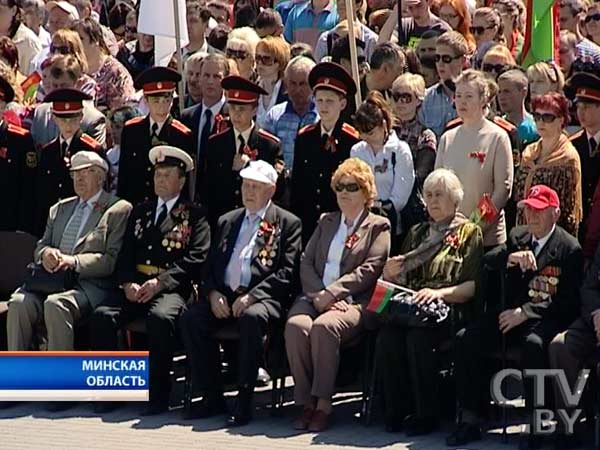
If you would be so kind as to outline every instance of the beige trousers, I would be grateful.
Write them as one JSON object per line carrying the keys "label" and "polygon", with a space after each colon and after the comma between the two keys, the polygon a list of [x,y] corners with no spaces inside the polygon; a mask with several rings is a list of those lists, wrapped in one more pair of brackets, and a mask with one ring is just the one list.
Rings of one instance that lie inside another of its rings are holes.
{"label": "beige trousers", "polygon": [[89,311],[89,305],[86,295],[80,290],[71,290],[60,293],[48,295],[47,298],[20,288],[12,294],[8,304],[7,329],[8,351],[22,351],[31,350],[32,340],[38,322],[43,318],[47,332],[48,344],[48,351],[63,351],[74,350],[74,328],[76,323],[83,315],[82,311]]}
{"label": "beige trousers", "polygon": [[286,348],[291,372],[295,382],[294,395],[296,404],[303,405],[310,403],[312,397],[326,399],[333,397],[339,360],[339,352],[340,346],[357,336],[362,330],[361,312],[358,306],[351,306],[347,312],[329,311],[319,314],[308,298],[303,296],[298,298],[290,310],[285,329]]}

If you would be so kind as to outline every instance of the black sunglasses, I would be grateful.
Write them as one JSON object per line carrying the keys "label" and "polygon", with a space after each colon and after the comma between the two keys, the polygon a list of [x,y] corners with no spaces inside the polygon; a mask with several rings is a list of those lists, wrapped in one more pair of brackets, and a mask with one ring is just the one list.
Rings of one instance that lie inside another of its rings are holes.
{"label": "black sunglasses", "polygon": [[406,93],[394,92],[393,91],[392,96],[395,102],[399,102],[405,104],[411,103],[413,99],[413,95],[410,93]]}
{"label": "black sunglasses", "polygon": [[243,60],[247,58],[249,53],[243,50],[237,50],[227,49],[226,52],[226,56],[229,58]]}
{"label": "black sunglasses", "polygon": [[499,74],[505,71],[510,67],[509,65],[501,64],[494,64],[487,63],[483,64],[482,68],[484,72],[494,72],[498,74]]}
{"label": "black sunglasses", "polygon": [[334,188],[336,192],[340,193],[344,191],[344,190],[351,193],[358,192],[356,191],[360,190],[360,186],[356,183],[350,183],[346,184],[339,182],[335,184]]}
{"label": "black sunglasses", "polygon": [[276,59],[272,56],[268,55],[260,55],[256,54],[255,57],[256,62],[262,64],[266,66],[270,66],[274,64]]}
{"label": "black sunglasses", "polygon": [[585,17],[585,23],[588,23],[593,20],[596,21],[600,21],[600,13],[596,13]]}
{"label": "black sunglasses", "polygon": [[536,112],[533,112],[532,114],[535,121],[538,122],[551,123],[555,121],[558,117],[556,115],[549,113],[545,113],[541,114]]}
{"label": "black sunglasses", "polygon": [[439,62],[441,61],[446,64],[450,64],[453,61],[462,57],[462,55],[457,56],[453,56],[445,54],[445,55],[436,54],[435,57],[435,62]]}
{"label": "black sunglasses", "polygon": [[50,53],[54,54],[55,53],[66,55],[71,53],[71,48],[68,46],[56,46],[51,44],[50,47]]}
{"label": "black sunglasses", "polygon": [[482,34],[487,30],[493,29],[495,27],[493,26],[484,27],[482,26],[473,26],[469,28],[471,33],[474,34]]}

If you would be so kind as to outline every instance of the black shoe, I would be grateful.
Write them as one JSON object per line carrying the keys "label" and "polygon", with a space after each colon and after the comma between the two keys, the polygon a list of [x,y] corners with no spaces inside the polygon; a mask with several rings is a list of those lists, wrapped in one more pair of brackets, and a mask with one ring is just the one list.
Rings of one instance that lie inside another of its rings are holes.
{"label": "black shoe", "polygon": [[446,438],[446,445],[450,447],[461,446],[465,445],[472,442],[482,440],[482,435],[480,427],[478,425],[467,423],[461,423],[453,433]]}
{"label": "black shoe", "polygon": [[560,433],[554,434],[554,450],[569,450],[579,448],[581,444],[580,440],[574,435],[567,435]]}
{"label": "black shoe", "polygon": [[234,427],[246,425],[250,422],[252,415],[252,402],[253,390],[250,388],[244,388],[239,391],[236,399],[234,408],[231,415],[226,419],[227,426]]}
{"label": "black shoe", "polygon": [[115,410],[120,406],[118,402],[107,401],[103,401],[101,402],[95,402],[94,405],[94,413],[98,414],[102,414],[109,413]]}
{"label": "black shoe", "polygon": [[169,410],[169,403],[167,399],[167,401],[161,400],[156,401],[150,401],[140,414],[143,416],[152,416],[161,414]]}
{"label": "black shoe", "polygon": [[52,412],[60,412],[65,411],[75,406],[77,402],[67,401],[63,401],[61,402],[51,402],[47,403],[46,408],[47,411]]}
{"label": "black shoe", "polygon": [[529,433],[522,433],[519,440],[519,450],[532,450],[539,449],[543,447],[543,442],[542,437],[537,435],[533,435]]}
{"label": "black shoe", "polygon": [[183,420],[203,419],[222,414],[226,412],[226,405],[222,394],[216,395],[206,396],[200,401],[192,403],[189,410],[184,410],[183,415]]}
{"label": "black shoe", "polygon": [[429,417],[422,417],[410,416],[405,419],[403,424],[405,431],[406,435],[409,437],[419,436],[429,434],[434,431],[439,427],[439,422],[437,419]]}

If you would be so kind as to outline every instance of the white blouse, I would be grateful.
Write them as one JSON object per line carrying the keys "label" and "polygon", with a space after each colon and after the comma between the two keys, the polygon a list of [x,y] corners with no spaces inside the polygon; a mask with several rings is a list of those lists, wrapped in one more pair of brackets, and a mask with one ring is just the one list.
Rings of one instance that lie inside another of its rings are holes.
{"label": "white blouse", "polygon": [[[415,181],[415,176],[411,151],[407,143],[399,139],[393,129],[382,149],[376,154],[366,141],[361,141],[352,147],[350,156],[359,158],[370,166],[373,171],[377,190],[378,200],[383,201],[390,200],[393,204],[398,216],[408,201]],[[400,219],[397,226],[401,228]],[[398,228],[397,232],[402,231]]]}
{"label": "white blouse", "polygon": [[259,100],[256,115],[256,122],[259,127],[263,128],[266,120],[266,116],[268,111],[275,105],[280,91],[282,87],[282,80],[280,79],[275,84],[268,105],[264,107],[264,102],[262,96]]}
{"label": "white blouse", "polygon": [[346,218],[342,212],[341,216],[340,225],[329,246],[327,257],[322,280],[325,287],[330,285],[337,281],[340,277],[340,267],[342,255],[345,247],[347,237],[353,233],[359,219],[363,215],[362,211],[356,218],[350,226],[346,225]]}

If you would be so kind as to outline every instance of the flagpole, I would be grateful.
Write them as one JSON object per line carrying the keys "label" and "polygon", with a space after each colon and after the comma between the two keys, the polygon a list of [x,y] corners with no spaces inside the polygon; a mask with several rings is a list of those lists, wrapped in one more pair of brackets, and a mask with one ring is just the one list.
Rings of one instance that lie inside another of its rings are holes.
{"label": "flagpole", "polygon": [[396,284],[385,281],[382,278],[378,279],[377,283],[388,288],[396,289],[411,294],[416,294],[416,291]]}
{"label": "flagpole", "polygon": [[357,88],[355,96],[356,108],[358,108],[362,102],[358,64],[356,41],[354,30],[355,19],[354,8],[354,0],[346,0],[346,11],[348,27],[348,34],[350,51],[351,61],[352,76],[357,85]]}
{"label": "flagpole", "polygon": [[185,96],[184,85],[183,63],[182,59],[181,38],[181,31],[179,17],[179,0],[173,0],[174,16],[175,31],[176,47],[177,63],[178,71],[181,75],[181,80],[179,83],[179,112],[181,113],[184,108],[184,94]]}

